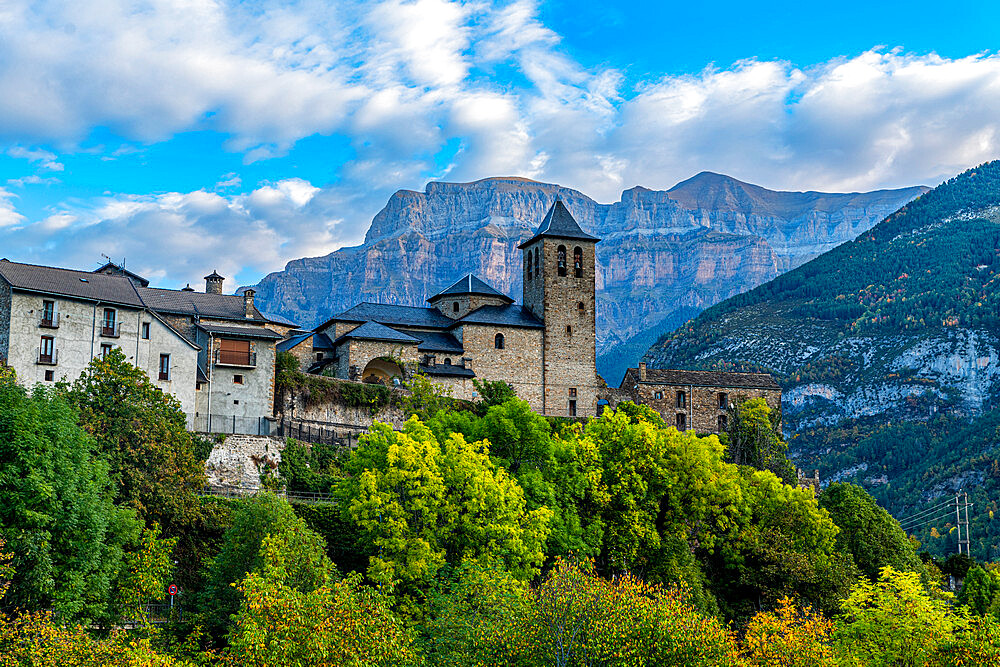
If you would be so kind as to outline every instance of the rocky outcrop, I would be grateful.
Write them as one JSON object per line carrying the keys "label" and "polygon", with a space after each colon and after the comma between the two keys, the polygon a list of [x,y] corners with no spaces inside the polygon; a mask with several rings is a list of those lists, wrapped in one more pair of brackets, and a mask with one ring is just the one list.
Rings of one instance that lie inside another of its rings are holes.
{"label": "rocky outcrop", "polygon": [[602,205],[576,190],[521,178],[491,178],[471,183],[430,183],[424,192],[398,191],[375,217],[363,245],[339,250],[325,256],[290,261],[283,271],[268,275],[256,286],[258,303],[267,311],[279,313],[310,326],[362,300],[416,305],[464,273],[473,272],[504,292],[519,298],[521,287],[521,258],[516,246],[534,230],[555,198],[560,196],[585,230],[603,238],[598,247],[598,353],[647,331],[686,318],[715,303],[764,282],[861,233],[923,191],[921,187],[851,194],[775,192],[716,174],[702,173],[664,192],[637,187],[624,191],[619,202]]}

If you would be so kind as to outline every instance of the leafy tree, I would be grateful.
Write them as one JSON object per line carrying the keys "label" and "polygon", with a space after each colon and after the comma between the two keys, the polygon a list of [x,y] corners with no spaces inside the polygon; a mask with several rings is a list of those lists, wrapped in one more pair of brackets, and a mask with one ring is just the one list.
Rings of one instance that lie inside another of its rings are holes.
{"label": "leafy tree", "polygon": [[141,526],[131,511],[115,507],[106,463],[93,454],[91,440],[77,425],[78,415],[64,398],[40,386],[30,394],[9,380],[0,382],[0,535],[12,553],[15,572],[7,597],[8,603],[26,610],[51,608],[66,620],[105,621],[110,617],[111,590],[122,568],[126,550],[140,538]]}
{"label": "leafy tree", "polygon": [[451,395],[450,387],[444,387],[432,381],[424,374],[416,374],[403,385],[410,392],[401,398],[401,406],[405,414],[409,416],[416,416],[422,421],[430,418],[440,411],[450,408],[454,405],[454,400]]}
{"label": "leafy tree", "polygon": [[102,358],[94,359],[72,386],[67,395],[80,412],[80,424],[94,438],[99,450],[109,459],[111,476],[118,486],[119,502],[135,509],[144,520],[160,524],[168,536],[180,534],[183,528],[197,521],[199,503],[194,493],[205,485],[204,463],[195,456],[199,446],[186,429],[186,417],[177,399],[156,387],[144,372],[131,364],[120,349],[116,348]]}
{"label": "leafy tree", "polygon": [[855,563],[865,575],[874,581],[884,567],[890,566],[898,570],[923,572],[923,566],[912,544],[896,520],[885,510],[861,487],[844,483],[835,483],[828,486],[819,497],[819,506],[828,511],[834,522],[840,529],[837,539],[837,548],[851,555]]}
{"label": "leafy tree", "polygon": [[410,633],[392,613],[388,599],[376,590],[362,586],[357,575],[332,583],[327,580],[311,590],[302,590],[296,582],[294,555],[284,537],[272,534],[263,540],[261,566],[248,575],[239,586],[242,602],[229,635],[229,644],[223,654],[222,663],[245,667],[281,667],[291,665],[404,666],[416,661]]}
{"label": "leafy tree", "polygon": [[844,601],[833,637],[835,646],[846,659],[845,664],[870,666],[925,665],[951,637],[959,622],[950,609],[948,602],[925,591],[921,584],[919,575],[914,572],[900,572],[888,566],[882,569],[879,579],[875,583],[863,577],[855,584],[848,598]]}
{"label": "leafy tree", "polygon": [[776,610],[759,612],[748,623],[744,637],[745,655],[748,667],[770,667],[774,665],[785,667],[834,667],[838,664],[830,642],[834,627],[833,623],[820,613],[815,612],[809,607],[800,608],[788,597],[779,600]]}
{"label": "leafy tree", "polygon": [[796,471],[786,456],[787,446],[782,437],[780,426],[780,413],[772,410],[764,398],[753,398],[733,406],[730,411],[728,428],[726,432],[727,459],[733,463],[773,472],[785,482],[791,484],[796,483]]}
{"label": "leafy tree", "polygon": [[996,571],[986,570],[976,565],[966,573],[963,586],[957,597],[959,603],[967,606],[972,613],[982,616],[990,612],[1000,593],[1000,576]]}
{"label": "leafy tree", "polygon": [[296,515],[288,503],[271,494],[259,494],[240,503],[233,516],[232,525],[225,533],[221,552],[210,562],[199,606],[210,630],[219,634],[228,624],[230,616],[237,611],[241,602],[240,592],[234,587],[250,572],[261,571],[265,563],[262,545],[268,537],[275,536],[274,544],[280,544],[283,549],[282,556],[285,560],[283,575],[284,585],[302,592],[308,592],[327,582],[333,567],[326,555],[322,538],[308,528],[303,520]]}
{"label": "leafy tree", "polygon": [[378,423],[361,442],[346,465],[351,478],[345,487],[350,516],[362,532],[373,554],[367,574],[375,581],[401,585],[405,597],[416,593],[418,584],[427,584],[442,566],[489,555],[503,562],[513,575],[528,579],[536,574],[544,556],[543,549],[552,512],[544,508],[528,512],[521,487],[504,471],[491,462],[486,444],[469,442],[460,434],[453,434],[439,444],[431,430],[415,418],[411,418],[398,433]]}
{"label": "leafy tree", "polygon": [[526,401],[515,398],[489,408],[485,415],[479,422],[475,435],[476,439],[484,439],[489,441],[491,454],[502,462],[513,475],[517,475],[522,466],[526,464],[540,465],[547,460],[551,445],[551,425],[545,418],[534,412]]}
{"label": "leafy tree", "polygon": [[472,381],[475,390],[479,396],[477,407],[479,413],[483,414],[491,407],[503,404],[517,397],[512,385],[503,381],[480,380],[475,378]]}
{"label": "leafy tree", "polygon": [[928,662],[929,667],[967,667],[975,665],[993,665],[1000,664],[1000,624],[993,615],[983,617],[974,617],[957,627],[952,637],[947,639],[939,646],[936,654]]}
{"label": "leafy tree", "polygon": [[340,450],[335,445],[324,443],[315,443],[311,445],[289,438],[281,454],[281,460],[278,465],[278,472],[284,480],[289,491],[329,493],[331,489],[343,476],[339,468]]}

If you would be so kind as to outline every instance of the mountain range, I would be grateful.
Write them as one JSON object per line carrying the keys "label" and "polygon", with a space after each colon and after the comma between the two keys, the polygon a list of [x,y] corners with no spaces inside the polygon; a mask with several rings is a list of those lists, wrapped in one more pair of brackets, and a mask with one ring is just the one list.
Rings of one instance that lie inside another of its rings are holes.
{"label": "mountain range", "polygon": [[530,236],[556,197],[560,197],[585,230],[601,237],[597,252],[598,370],[613,385],[663,330],[670,330],[714,304],[767,281],[860,234],[926,189],[918,187],[849,194],[774,191],[705,171],[665,191],[636,187],[624,191],[618,203],[602,204],[574,189],[517,177],[489,178],[470,183],[430,182],[423,192],[398,190],[374,218],[362,245],[340,249],[325,256],[291,260],[282,271],[269,274],[256,287],[258,304],[309,327],[361,301],[416,305],[465,273],[474,273],[507,294],[521,296],[521,257],[516,245]]}
{"label": "mountain range", "polygon": [[783,417],[792,455],[802,467],[818,467],[825,481],[847,480],[864,485],[898,517],[918,516],[907,526],[934,553],[956,550],[947,515],[935,525],[935,512],[919,513],[954,498],[956,492],[968,490],[977,509],[973,516],[973,555],[986,560],[1000,557],[1000,528],[992,520],[1000,485],[1000,279],[1000,161],[974,168],[923,195],[858,237],[761,286],[715,305],[654,344],[644,358],[653,367],[772,371],[783,386]]}

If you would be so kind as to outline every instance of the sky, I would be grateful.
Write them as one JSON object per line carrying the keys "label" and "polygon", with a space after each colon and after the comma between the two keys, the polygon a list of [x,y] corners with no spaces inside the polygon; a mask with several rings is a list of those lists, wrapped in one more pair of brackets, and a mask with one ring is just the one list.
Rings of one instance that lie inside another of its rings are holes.
{"label": "sky", "polygon": [[617,201],[622,190],[638,185],[663,189],[706,169],[774,189],[852,191],[936,183],[1000,154],[1000,2],[966,2],[686,2],[381,0],[374,2],[176,0],[0,1],[0,258],[76,268],[97,268],[107,255],[162,286],[196,285],[214,269],[230,279],[229,286],[252,284],[294,258],[321,255],[362,242],[372,218],[398,189],[422,190],[431,180],[468,181],[490,176],[518,175],[575,188],[602,202]]}

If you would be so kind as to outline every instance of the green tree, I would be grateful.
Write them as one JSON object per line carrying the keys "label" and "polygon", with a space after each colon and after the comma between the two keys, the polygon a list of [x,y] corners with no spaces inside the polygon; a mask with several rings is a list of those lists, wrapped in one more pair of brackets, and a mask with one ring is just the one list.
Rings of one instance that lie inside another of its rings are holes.
{"label": "green tree", "polygon": [[77,424],[78,414],[62,396],[39,386],[30,394],[10,380],[0,382],[0,535],[13,555],[14,574],[6,601],[25,610],[51,608],[67,620],[107,622],[111,616],[112,589],[121,573],[127,550],[139,540],[142,528],[132,511],[113,505],[113,488],[104,461],[93,453],[93,442]]}
{"label": "green tree", "polygon": [[198,444],[186,429],[186,417],[177,399],[156,387],[144,372],[130,363],[119,348],[115,348],[108,354],[91,362],[68,392],[69,401],[80,411],[80,424],[94,439],[99,449],[111,464],[110,473],[118,488],[119,502],[135,509],[145,521],[158,523],[168,536],[180,535],[185,527],[197,521],[199,503],[194,493],[205,485],[204,461],[197,459]]}
{"label": "green tree", "polygon": [[728,427],[725,434],[725,443],[727,447],[727,459],[733,463],[770,471],[787,483],[792,484],[796,483],[796,471],[787,458],[787,446],[782,437],[780,426],[780,413],[772,410],[764,398],[753,398],[734,405],[730,411]]}
{"label": "green tree", "polygon": [[828,511],[833,521],[840,529],[837,538],[837,547],[852,556],[855,563],[865,575],[874,581],[884,567],[890,566],[898,570],[923,572],[924,568],[911,542],[896,520],[885,510],[861,487],[844,483],[835,483],[828,486],[819,497],[819,506]]}
{"label": "green tree", "polygon": [[900,572],[889,566],[883,568],[877,581],[873,582],[864,577],[857,582],[844,602],[833,636],[834,644],[844,658],[843,664],[872,667],[927,664],[945,643],[951,641],[953,632],[961,623],[951,611],[948,602],[939,596],[932,597],[921,585],[919,574],[912,572]]}
{"label": "green tree", "polygon": [[199,607],[206,621],[208,629],[219,634],[227,627],[231,615],[237,611],[241,602],[241,593],[234,587],[250,572],[261,572],[265,564],[265,555],[262,545],[268,537],[274,537],[273,544],[282,546],[283,569],[283,585],[306,593],[328,582],[334,567],[326,555],[322,538],[310,529],[287,502],[267,492],[240,502],[234,513],[231,526],[224,535],[222,549],[209,565],[204,588],[200,595]]}
{"label": "green tree", "polygon": [[474,378],[472,382],[475,390],[479,396],[477,407],[479,413],[483,414],[491,407],[505,403],[510,400],[518,398],[513,388],[509,383],[502,381],[481,380]]}
{"label": "green tree", "polygon": [[373,554],[367,574],[375,581],[402,586],[400,590],[408,599],[429,582],[444,564],[457,565],[467,558],[476,559],[488,555],[499,560],[518,578],[531,578],[542,564],[551,511],[543,508],[528,512],[522,489],[507,473],[492,462],[485,442],[468,443],[461,434],[453,434],[439,444],[431,430],[414,417],[398,432],[378,423],[361,442],[346,466],[351,477],[344,487],[350,514]]}
{"label": "green tree", "polygon": [[400,403],[404,413],[409,416],[417,416],[421,421],[429,419],[440,411],[451,408],[454,404],[450,389],[434,382],[424,374],[417,374],[403,384],[409,393],[403,395]]}
{"label": "green tree", "polygon": [[991,609],[1000,592],[1000,576],[994,570],[986,570],[979,566],[975,566],[967,571],[962,588],[957,597],[959,603],[967,606],[972,613],[982,616],[988,613]]}
{"label": "green tree", "polygon": [[547,461],[550,452],[552,431],[549,421],[533,411],[526,401],[514,398],[501,404],[490,407],[483,418],[479,421],[475,435],[476,439],[484,439],[489,441],[491,455],[499,459],[512,474],[516,475],[524,464],[539,466]]}

